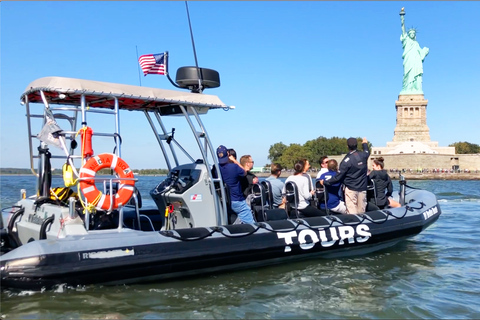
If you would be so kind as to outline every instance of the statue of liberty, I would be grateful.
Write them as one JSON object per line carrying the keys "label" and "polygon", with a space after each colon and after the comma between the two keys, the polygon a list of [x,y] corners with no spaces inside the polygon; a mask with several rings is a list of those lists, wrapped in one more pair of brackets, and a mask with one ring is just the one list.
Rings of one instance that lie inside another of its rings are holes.
{"label": "statue of liberty", "polygon": [[423,62],[429,51],[428,47],[421,48],[416,39],[416,32],[415,28],[411,28],[406,32],[404,22],[405,11],[403,7],[400,12],[402,33],[400,37],[404,51],[402,56],[404,69],[402,90],[399,94],[423,94],[422,88],[423,68]]}

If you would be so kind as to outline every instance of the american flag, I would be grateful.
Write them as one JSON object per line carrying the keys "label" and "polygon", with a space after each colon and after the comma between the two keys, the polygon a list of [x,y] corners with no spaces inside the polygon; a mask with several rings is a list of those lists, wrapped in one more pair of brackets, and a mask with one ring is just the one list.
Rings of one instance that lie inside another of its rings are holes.
{"label": "american flag", "polygon": [[148,74],[156,74],[165,75],[165,53],[161,53],[157,54],[149,54],[143,55],[139,57],[139,63],[145,76]]}

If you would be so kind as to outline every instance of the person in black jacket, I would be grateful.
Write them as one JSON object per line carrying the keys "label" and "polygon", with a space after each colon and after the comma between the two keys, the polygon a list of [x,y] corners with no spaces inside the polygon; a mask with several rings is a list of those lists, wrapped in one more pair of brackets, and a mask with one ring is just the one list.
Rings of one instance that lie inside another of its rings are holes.
{"label": "person in black jacket", "polygon": [[250,155],[243,155],[240,159],[240,163],[243,168],[245,168],[246,174],[246,176],[241,179],[241,183],[242,191],[246,199],[248,205],[252,204],[251,203],[251,198],[253,197],[252,193],[252,189],[254,184],[258,183],[258,177],[250,171],[253,169],[254,161]]}
{"label": "person in black jacket", "polygon": [[353,214],[364,213],[366,209],[367,199],[367,191],[368,179],[367,175],[369,152],[367,139],[363,137],[362,145],[363,151],[357,151],[357,139],[352,137],[347,140],[349,152],[344,158],[340,164],[339,171],[337,175],[328,180],[320,180],[320,184],[328,186],[340,182],[344,183],[345,202],[348,214]]}
{"label": "person in black jacket", "polygon": [[382,156],[378,158],[373,160],[373,166],[372,164],[373,171],[368,175],[369,179],[373,180],[375,184],[376,198],[376,204],[381,210],[388,206],[391,207],[400,207],[401,205],[391,197],[393,191],[393,187],[391,179],[386,170],[384,170],[384,160]]}

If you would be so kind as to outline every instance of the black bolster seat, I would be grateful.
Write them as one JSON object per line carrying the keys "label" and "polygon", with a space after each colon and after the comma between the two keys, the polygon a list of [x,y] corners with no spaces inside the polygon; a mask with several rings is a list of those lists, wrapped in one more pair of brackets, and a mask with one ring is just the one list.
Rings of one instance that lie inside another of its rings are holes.
{"label": "black bolster seat", "polygon": [[287,212],[283,209],[273,209],[271,203],[272,200],[269,200],[268,197],[267,189],[265,188],[263,183],[259,183],[253,185],[252,191],[253,195],[251,206],[253,211],[255,215],[256,221],[261,222],[261,221],[282,220],[288,218]]}

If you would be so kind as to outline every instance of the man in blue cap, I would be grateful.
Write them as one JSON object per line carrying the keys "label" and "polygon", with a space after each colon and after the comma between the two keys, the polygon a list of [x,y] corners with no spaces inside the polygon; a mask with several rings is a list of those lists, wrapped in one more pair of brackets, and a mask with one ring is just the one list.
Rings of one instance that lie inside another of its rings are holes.
{"label": "man in blue cap", "polygon": [[236,223],[239,219],[241,223],[254,223],[252,212],[247,204],[241,188],[241,178],[245,177],[247,172],[235,158],[234,156],[229,154],[227,148],[221,144],[217,149],[217,155],[220,166],[220,172],[223,180],[229,188],[230,192],[231,206],[233,211],[237,214],[238,218]]}

